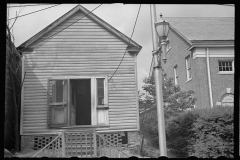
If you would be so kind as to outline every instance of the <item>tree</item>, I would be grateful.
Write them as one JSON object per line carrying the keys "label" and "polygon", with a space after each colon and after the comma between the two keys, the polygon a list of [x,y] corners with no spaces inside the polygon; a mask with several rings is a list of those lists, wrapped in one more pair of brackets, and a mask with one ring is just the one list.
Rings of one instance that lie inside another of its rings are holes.
{"label": "tree", "polygon": [[[195,105],[196,98],[191,97],[194,93],[195,92],[191,90],[187,91],[182,91],[180,87],[180,86],[174,84],[173,79],[174,78],[165,78],[163,81],[162,90],[163,88],[163,101],[165,105],[164,104],[165,116],[167,118],[174,116],[183,111],[189,108],[193,108],[194,103]],[[143,94],[141,97],[145,96],[144,100],[142,100],[144,104],[144,102],[148,104],[150,103],[152,105],[149,107],[155,107],[156,105],[156,98],[155,100],[156,94],[155,89],[154,80],[150,78],[144,78],[143,81],[145,84],[142,88],[149,94]]]}
{"label": "tree", "polygon": [[[144,78],[143,81],[145,83],[142,88],[148,93],[139,95],[140,99],[139,104],[141,110],[141,106],[145,107],[146,111],[141,113],[140,116],[140,131],[143,136],[147,138],[151,142],[152,146],[154,146],[158,148],[159,144],[158,143],[158,127],[156,107],[156,101],[155,84],[153,79],[149,78]],[[174,81],[173,83],[173,78],[164,78],[162,86],[163,92],[164,112],[165,119],[168,119],[177,115],[185,110],[189,108],[193,108],[194,103],[195,105],[196,98],[193,98],[194,91],[191,90],[187,91],[182,91],[180,87],[181,86],[175,86]]]}

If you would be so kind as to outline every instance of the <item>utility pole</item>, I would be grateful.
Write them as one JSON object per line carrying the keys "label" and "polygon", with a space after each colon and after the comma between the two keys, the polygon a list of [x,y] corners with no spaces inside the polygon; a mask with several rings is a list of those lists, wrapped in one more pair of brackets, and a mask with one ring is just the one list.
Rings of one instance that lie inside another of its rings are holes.
{"label": "utility pole", "polygon": [[[160,156],[165,156],[167,157],[166,141],[165,128],[164,109],[163,97],[162,88],[162,83],[161,64],[161,46],[159,45],[158,36],[156,32],[155,26],[154,24],[156,21],[156,8],[155,4],[150,4],[151,20],[151,26],[152,34],[153,46],[154,66],[153,68],[154,72],[155,84],[156,96],[157,110],[158,124],[159,142]],[[159,59],[158,57],[159,55]]]}

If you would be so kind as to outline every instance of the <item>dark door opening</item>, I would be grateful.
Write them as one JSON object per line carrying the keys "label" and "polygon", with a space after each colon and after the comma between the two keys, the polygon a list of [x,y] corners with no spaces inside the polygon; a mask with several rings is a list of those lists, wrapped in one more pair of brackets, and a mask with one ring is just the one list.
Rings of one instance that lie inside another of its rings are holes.
{"label": "dark door opening", "polygon": [[89,79],[76,79],[78,80],[73,79],[75,80],[70,80],[70,82],[72,86],[71,95],[71,99],[76,99],[74,100],[75,110],[76,108],[75,115],[76,119],[75,120],[75,125],[91,125],[91,80]]}

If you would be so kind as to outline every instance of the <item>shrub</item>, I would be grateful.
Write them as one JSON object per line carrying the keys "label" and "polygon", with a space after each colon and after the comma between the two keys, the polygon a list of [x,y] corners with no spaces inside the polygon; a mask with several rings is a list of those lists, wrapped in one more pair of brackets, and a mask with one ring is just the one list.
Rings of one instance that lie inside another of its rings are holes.
{"label": "shrub", "polygon": [[167,148],[169,148],[173,154],[174,154],[178,157],[186,157],[190,156],[188,154],[189,143],[188,140],[190,136],[192,133],[192,125],[195,120],[196,120],[197,116],[198,115],[188,111],[189,112],[182,113],[175,117],[173,117],[167,120],[166,125],[166,134]]}
{"label": "shrub", "polygon": [[166,123],[166,135],[167,145],[168,149],[178,157],[185,157],[194,156],[204,158],[215,158],[221,156],[229,157],[233,157],[234,136],[233,133],[233,107],[215,107],[212,109],[195,109],[178,115],[178,116],[168,119]]}
{"label": "shrub", "polygon": [[192,129],[193,133],[189,143],[191,143],[191,147],[189,149],[189,154],[190,154],[197,157],[206,158],[214,158],[218,157],[223,156],[230,158],[233,158],[234,150],[234,145],[233,122],[233,107],[216,107],[212,109],[196,110],[192,112],[199,114],[199,116],[193,124],[193,128]]}

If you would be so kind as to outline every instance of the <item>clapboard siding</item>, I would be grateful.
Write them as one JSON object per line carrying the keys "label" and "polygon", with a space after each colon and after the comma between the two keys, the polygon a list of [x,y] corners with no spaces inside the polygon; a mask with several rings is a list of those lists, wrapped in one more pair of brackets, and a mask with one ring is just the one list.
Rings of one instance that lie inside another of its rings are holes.
{"label": "clapboard siding", "polygon": [[[126,50],[127,44],[113,34],[102,26],[90,19],[86,17],[80,20],[79,19],[84,15],[79,11],[41,37],[28,47],[34,51],[25,53],[25,59],[24,68],[26,72],[24,86],[23,105],[22,134],[41,133],[53,131],[58,131],[55,129],[49,129],[47,126],[47,78],[57,76],[82,76],[105,75],[111,76],[118,66]],[[136,92],[135,57],[127,52],[118,70],[108,83],[108,90],[109,96],[108,100],[109,108],[109,122],[110,126],[105,128],[98,128],[97,131],[118,131],[137,130],[138,119],[137,118],[138,111],[137,106]],[[46,38],[50,36],[53,36],[47,40]]]}

